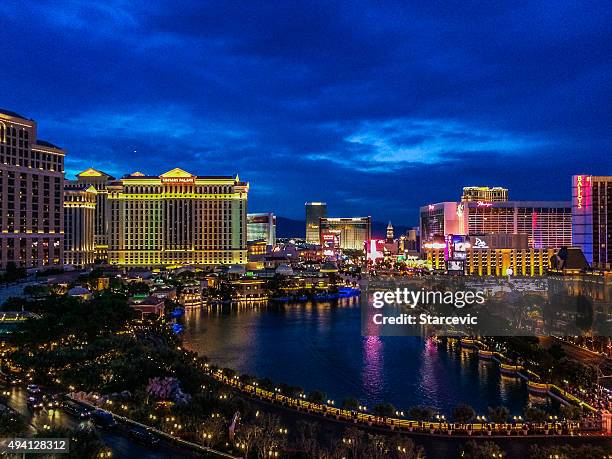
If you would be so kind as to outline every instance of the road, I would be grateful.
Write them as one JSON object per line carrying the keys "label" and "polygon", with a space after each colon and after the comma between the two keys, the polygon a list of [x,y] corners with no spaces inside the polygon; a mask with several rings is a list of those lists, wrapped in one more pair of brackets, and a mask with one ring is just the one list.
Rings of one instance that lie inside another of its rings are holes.
{"label": "road", "polygon": [[[604,375],[612,375],[612,360],[606,357],[593,352],[571,344],[553,337],[547,336],[540,336],[539,339],[540,343],[543,347],[548,348],[555,344],[560,345],[563,349],[568,357],[599,367]],[[612,389],[612,378],[605,378],[600,380],[600,384],[609,389]]]}
{"label": "road", "polygon": [[[130,439],[122,429],[112,430],[97,429],[104,443],[112,449],[114,459],[165,459],[194,458],[203,456],[185,450],[176,448],[163,442],[151,447],[137,443]],[[3,404],[7,405],[22,415],[30,425],[38,430],[43,430],[45,425],[74,429],[78,427],[80,421],[59,409],[40,411],[33,413],[27,408],[27,394],[24,388],[17,386],[3,386],[2,390],[9,389],[10,397],[2,399]]]}

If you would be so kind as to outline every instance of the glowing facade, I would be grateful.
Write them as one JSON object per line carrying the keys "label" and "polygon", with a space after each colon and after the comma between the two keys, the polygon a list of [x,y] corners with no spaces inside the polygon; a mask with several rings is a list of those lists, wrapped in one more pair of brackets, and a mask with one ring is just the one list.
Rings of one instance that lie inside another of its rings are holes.
{"label": "glowing facade", "polygon": [[420,228],[421,240],[424,242],[432,241],[435,237],[443,237],[447,234],[463,234],[459,226],[459,221],[458,204],[455,202],[440,202],[442,203],[430,204],[420,208]]}
{"label": "glowing facade", "polygon": [[320,218],[320,238],[318,243],[322,244],[324,235],[335,234],[339,236],[340,249],[360,250],[364,250],[364,242],[371,240],[371,217],[338,218]]}
{"label": "glowing facade", "polygon": [[247,214],[247,241],[251,242],[263,240],[268,245],[273,247],[276,243],[276,216],[270,212],[268,213],[252,213]]}
{"label": "glowing facade", "polygon": [[108,185],[109,219],[109,238],[108,259],[110,264],[129,266],[156,266],[247,264],[246,223],[248,184],[237,177],[225,176],[195,176],[183,170],[176,168],[159,176],[145,176],[137,172]]}
{"label": "glowing facade", "polygon": [[306,242],[312,244],[320,244],[320,219],[327,217],[327,205],[323,202],[305,202],[306,216]]}
{"label": "glowing facade", "polygon": [[508,201],[508,188],[498,187],[469,186],[471,187],[464,187],[461,201],[464,202],[472,201],[495,202],[504,202]]}
{"label": "glowing facade", "polygon": [[572,245],[572,218],[570,202],[544,201],[510,201],[502,202],[468,201],[459,203],[439,203],[420,207],[422,243],[433,241],[437,237],[443,237],[449,234],[470,235],[508,234],[513,235],[523,234],[527,235],[529,247],[537,249],[558,248]]}
{"label": "glowing facade", "polygon": [[96,218],[97,192],[93,186],[84,186],[77,183],[67,181],[64,190],[64,229],[65,233],[64,244],[64,263],[78,267],[84,267],[92,265],[95,261],[96,256],[94,238]]}
{"label": "glowing facade", "polygon": [[594,268],[605,269],[612,269],[612,176],[574,175],[572,179],[572,234],[573,244],[581,248],[587,260]]}
{"label": "glowing facade", "polygon": [[108,228],[109,220],[108,215],[109,211],[108,206],[108,186],[111,181],[115,180],[115,178],[105,173],[95,169],[90,168],[76,175],[76,183],[88,187],[93,187],[97,191],[96,200],[94,234],[95,256],[96,260],[106,261],[108,258]]}
{"label": "glowing facade", "polygon": [[[554,249],[488,249],[467,248],[464,264],[465,275],[486,276],[543,276],[551,266],[551,259],[555,253]],[[425,248],[425,255],[427,260],[435,270],[445,271],[447,267],[444,248]]]}
{"label": "glowing facade", "polygon": [[63,265],[64,225],[63,217],[64,151],[50,143],[37,139],[37,123],[11,111],[0,110],[0,270],[6,269],[8,263],[14,263],[17,267],[30,268],[59,267]]}

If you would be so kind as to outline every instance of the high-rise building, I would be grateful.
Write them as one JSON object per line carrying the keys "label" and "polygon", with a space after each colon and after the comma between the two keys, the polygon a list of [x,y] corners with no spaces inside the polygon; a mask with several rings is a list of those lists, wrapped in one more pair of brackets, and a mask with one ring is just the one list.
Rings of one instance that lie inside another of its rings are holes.
{"label": "high-rise building", "polygon": [[327,217],[327,205],[323,202],[305,202],[306,216],[306,243],[319,244],[320,242],[320,230],[319,232],[320,219]]}
{"label": "high-rise building", "polygon": [[0,270],[6,269],[8,263],[14,263],[17,267],[30,268],[59,267],[63,265],[64,225],[63,206],[64,158],[65,152],[60,148],[50,143],[37,138],[37,123],[14,112],[0,109]]}
{"label": "high-rise building", "polygon": [[321,243],[327,235],[333,234],[339,237],[340,249],[364,250],[364,242],[371,240],[371,217],[367,217],[339,218],[320,218],[320,238],[318,243]]}
{"label": "high-rise building", "polygon": [[404,245],[405,243],[404,249],[411,252],[418,252],[420,249],[420,228],[418,227],[407,230]]}
{"label": "high-rise building", "polygon": [[249,242],[262,240],[266,241],[266,245],[273,246],[276,244],[276,216],[270,212],[268,213],[255,213],[247,214],[247,241]]}
{"label": "high-rise building", "polygon": [[493,234],[523,234],[527,235],[529,247],[537,249],[556,248],[572,245],[572,226],[571,207],[569,202],[545,201],[513,201],[501,202],[467,201],[459,203],[441,203],[424,206],[420,208],[422,243],[430,242],[437,238],[450,234],[471,236]]}
{"label": "high-rise building", "polygon": [[91,266],[95,261],[95,251],[94,236],[96,219],[97,191],[93,186],[82,185],[75,181],[66,181],[64,192],[64,256],[65,264],[81,267]]}
{"label": "high-rise building", "polygon": [[612,176],[574,175],[572,179],[572,236],[573,244],[581,248],[589,264],[598,269],[612,269]]}
{"label": "high-rise building", "polygon": [[177,167],[159,176],[146,176],[141,173],[134,173],[108,185],[110,214],[108,255],[110,264],[129,266],[212,265],[247,264],[246,224],[248,183],[240,181],[239,176],[196,176]]}
{"label": "high-rise building", "polygon": [[430,204],[420,208],[420,231],[421,241],[425,242],[430,241],[437,237],[442,238],[448,234],[462,234],[459,224],[458,205],[456,202],[440,202],[442,203]]}
{"label": "high-rise building", "polygon": [[463,188],[463,194],[461,198],[462,202],[472,201],[495,202],[504,202],[508,201],[508,189],[500,187],[493,187],[471,186]]}
{"label": "high-rise building", "polygon": [[[460,270],[465,274],[479,276],[543,276],[551,267],[551,260],[555,253],[555,249],[523,249],[509,248],[505,249],[495,248],[480,249],[471,247],[464,252],[464,259],[458,262]],[[450,270],[445,248],[423,248],[424,254],[434,270],[446,271]]]}
{"label": "high-rise building", "polygon": [[390,220],[389,222],[386,231],[386,242],[389,243],[393,243],[394,239],[394,230]]}
{"label": "high-rise building", "polygon": [[108,226],[109,222],[108,213],[108,186],[111,181],[116,179],[108,174],[92,168],[88,169],[76,175],[76,182],[81,185],[88,186],[93,186],[97,192],[96,196],[94,240],[95,248],[95,259],[103,261],[107,261],[108,257]]}

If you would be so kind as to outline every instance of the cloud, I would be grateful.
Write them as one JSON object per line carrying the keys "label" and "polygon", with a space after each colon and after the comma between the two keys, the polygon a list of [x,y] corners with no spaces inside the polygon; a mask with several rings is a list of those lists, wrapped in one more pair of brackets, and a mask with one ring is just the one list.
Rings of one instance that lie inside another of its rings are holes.
{"label": "cloud", "polygon": [[0,40],[20,44],[3,49],[1,105],[38,120],[40,136],[67,148],[67,169],[95,166],[117,175],[138,169],[157,174],[177,165],[199,174],[235,174],[251,182],[251,209],[272,210],[289,217],[303,217],[303,201],[326,200],[336,214],[370,214],[380,220],[415,223],[416,209],[425,202],[455,198],[462,185],[482,184],[509,186],[512,196],[530,199],[567,197],[569,176],[577,170],[603,175],[612,173],[612,104],[612,84],[612,9],[607,4],[548,1],[505,4],[365,1],[258,3],[229,0],[221,2],[197,1],[23,2],[7,0],[0,30]]}

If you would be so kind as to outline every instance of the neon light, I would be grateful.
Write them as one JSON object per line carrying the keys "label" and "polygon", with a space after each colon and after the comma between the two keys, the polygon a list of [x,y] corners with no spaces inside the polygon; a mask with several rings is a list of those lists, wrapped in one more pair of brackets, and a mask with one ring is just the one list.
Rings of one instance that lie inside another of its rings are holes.
{"label": "neon light", "polygon": [[583,182],[582,177],[581,175],[577,177],[577,198],[578,208],[582,208],[583,194]]}
{"label": "neon light", "polygon": [[485,249],[489,248],[489,247],[485,241],[479,238],[475,238],[474,248]]}
{"label": "neon light", "polygon": [[172,185],[189,184],[194,185],[195,183],[195,177],[160,177],[161,179],[161,183],[165,185]]}
{"label": "neon light", "polygon": [[477,206],[480,207],[491,207],[493,204],[491,202],[477,201]]}
{"label": "neon light", "polygon": [[428,205],[428,210],[434,210],[435,206],[433,204],[429,204],[431,205]]}
{"label": "neon light", "polygon": [[431,243],[424,243],[423,246],[424,248],[431,249],[445,249],[447,245],[446,244],[446,243],[433,242]]}

